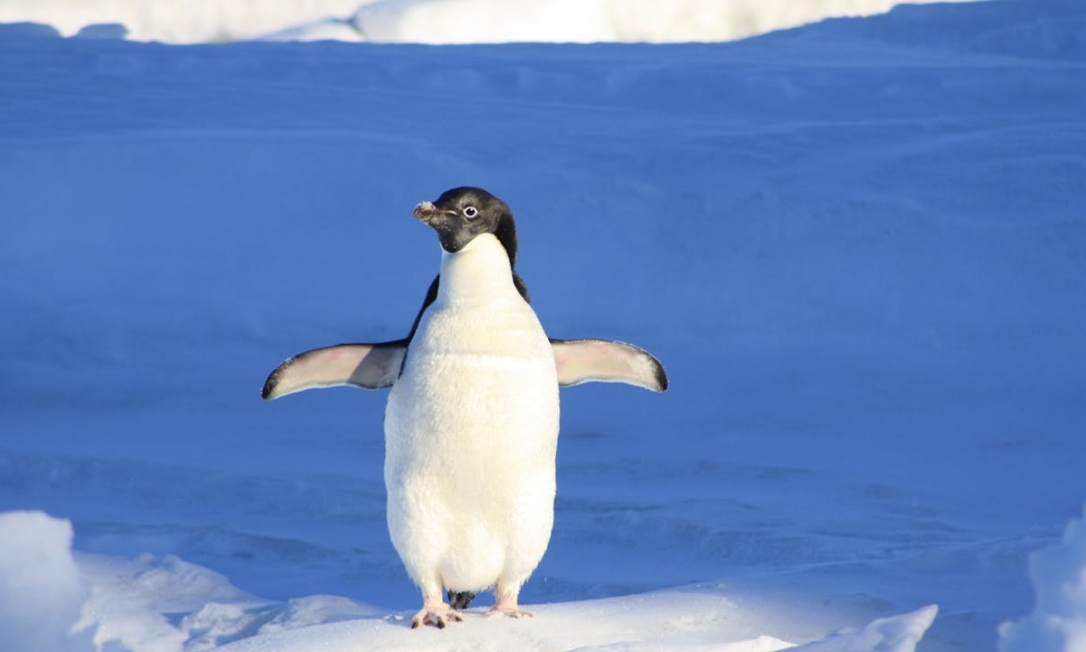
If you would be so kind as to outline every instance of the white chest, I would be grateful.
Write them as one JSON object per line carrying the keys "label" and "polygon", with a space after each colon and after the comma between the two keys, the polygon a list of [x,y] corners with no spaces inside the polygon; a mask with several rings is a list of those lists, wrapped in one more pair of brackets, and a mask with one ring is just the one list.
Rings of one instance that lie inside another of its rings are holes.
{"label": "white chest", "polygon": [[[425,312],[408,350],[403,372],[391,390],[386,417],[386,440],[390,462],[403,462],[402,473],[429,472],[433,464],[460,474],[486,469],[492,475],[499,466],[518,465],[528,451],[551,450],[548,464],[553,468],[553,447],[558,425],[558,387],[553,351],[536,315],[515,289],[506,252],[492,235],[478,236],[458,254],[444,254],[438,298]],[[448,453],[439,460],[429,460],[425,450],[441,445]]]}
{"label": "white chest", "polygon": [[547,338],[534,312],[513,285],[507,254],[493,235],[478,236],[458,254],[444,254],[438,298],[425,312],[409,349],[406,374],[424,370],[425,365],[436,365],[438,369],[425,369],[424,373],[441,370],[443,358],[453,356],[456,364],[479,369],[492,368],[493,374],[510,375],[503,369],[520,366],[541,367],[545,363],[553,367],[553,354]]}

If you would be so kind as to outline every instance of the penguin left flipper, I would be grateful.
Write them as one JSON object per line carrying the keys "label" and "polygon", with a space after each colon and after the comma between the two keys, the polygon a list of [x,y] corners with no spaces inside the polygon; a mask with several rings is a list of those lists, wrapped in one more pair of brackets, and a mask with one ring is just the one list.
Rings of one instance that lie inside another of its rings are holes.
{"label": "penguin left flipper", "polygon": [[663,367],[652,355],[636,346],[620,342],[593,339],[571,340],[558,340],[551,338],[558,375],[559,385],[564,387],[589,382],[622,382],[658,392],[665,392],[668,386],[668,379]]}
{"label": "penguin left flipper", "polygon": [[407,339],[387,342],[366,344],[362,343],[336,345],[307,351],[287,359],[268,376],[262,391],[263,400],[270,400],[307,389],[343,385],[352,385],[367,389],[378,389],[392,386],[400,372],[407,347]]}

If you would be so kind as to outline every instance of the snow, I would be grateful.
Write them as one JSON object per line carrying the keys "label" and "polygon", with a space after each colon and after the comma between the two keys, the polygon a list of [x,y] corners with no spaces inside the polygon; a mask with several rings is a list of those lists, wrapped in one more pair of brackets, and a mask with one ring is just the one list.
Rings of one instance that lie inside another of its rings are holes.
{"label": "snow", "polygon": [[[194,0],[180,4],[149,0],[4,0],[0,5],[0,22],[28,21],[49,24],[66,37],[101,24],[114,26],[106,32],[114,38],[181,43],[217,42],[263,38],[273,40],[327,40],[430,43],[575,42],[585,43],[609,41],[650,42],[719,41],[741,38],[837,16],[861,16],[884,13],[897,3],[892,0],[667,0],[640,2],[621,0],[306,0],[290,2],[261,2],[257,0]],[[126,32],[120,34],[115,27],[124,26]]]}
{"label": "snow", "polygon": [[362,39],[377,42],[409,42],[438,44],[523,42],[682,42],[731,40],[816,21],[827,17],[867,15],[886,12],[896,3],[891,0],[822,0],[796,3],[789,0],[673,0],[635,3],[624,0],[393,0],[384,0],[361,7],[349,20]]}
{"label": "snow", "polygon": [[1005,652],[1044,652],[1062,650],[1086,650],[1086,514],[1083,519],[1073,520],[1067,527],[1060,543],[1032,553],[1030,557],[1030,575],[1036,595],[1036,607],[1030,615],[1017,623],[1005,623],[1000,630],[1000,651]]}
{"label": "snow", "polygon": [[45,650],[60,652],[81,652],[93,649],[87,636],[77,626],[86,596],[86,590],[70,549],[73,534],[71,524],[39,512],[14,511],[0,514],[0,639],[6,652],[38,652]]}
{"label": "snow", "polygon": [[915,650],[916,646],[932,623],[938,612],[937,605],[929,605],[909,614],[888,618],[877,619],[860,631],[838,633],[825,639],[794,648],[808,652],[865,652],[869,651],[892,652],[908,652]]}
{"label": "snow", "polygon": [[33,22],[51,25],[65,36],[74,35],[87,26],[102,24],[121,24],[127,28],[127,37],[136,40],[178,43],[216,42],[254,38],[296,26],[325,20],[336,15],[348,16],[364,3],[359,0],[301,0],[293,2],[268,2],[261,0],[193,0],[183,3],[164,2],[153,0],[3,0],[0,4],[0,23]]}
{"label": "snow", "polygon": [[[999,1],[901,6],[881,16],[830,20],[731,43],[433,45],[251,42],[177,46],[118,39],[115,26],[64,39],[88,22],[135,22],[99,16],[69,27],[49,16],[10,17],[47,23],[0,27],[0,511],[7,535],[0,537],[0,620],[11,606],[28,609],[0,632],[0,648],[157,652],[369,648],[771,650],[793,645],[852,650],[1040,650],[1081,627],[1082,524],[1064,525],[1082,512],[1086,370],[1086,7],[1076,0]],[[601,383],[563,390],[556,525],[548,553],[521,596],[534,619],[487,619],[485,594],[462,622],[443,631],[409,631],[405,620],[420,602],[387,538],[382,477],[384,392],[316,390],[264,404],[258,395],[266,374],[291,353],[336,342],[394,340],[407,331],[440,260],[434,237],[410,216],[415,204],[461,183],[483,186],[511,204],[520,226],[519,268],[549,335],[622,339],[660,357],[673,384],[665,395]],[[296,26],[356,11],[353,3],[283,20]]]}

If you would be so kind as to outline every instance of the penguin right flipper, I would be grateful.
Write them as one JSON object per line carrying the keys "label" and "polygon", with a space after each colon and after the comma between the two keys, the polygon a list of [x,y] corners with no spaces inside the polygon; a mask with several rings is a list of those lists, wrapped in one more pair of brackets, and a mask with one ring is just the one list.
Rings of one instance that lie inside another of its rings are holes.
{"label": "penguin right flipper", "polygon": [[668,380],[665,370],[658,360],[646,351],[633,345],[620,342],[593,339],[571,340],[558,340],[551,338],[552,349],[554,353],[560,387],[566,387],[588,382],[622,382],[658,392],[665,392],[668,386]]}
{"label": "penguin right flipper", "polygon": [[383,343],[365,344],[361,343],[330,346],[308,351],[289,358],[273,371],[266,380],[262,393],[263,399],[270,400],[307,389],[346,385],[369,389],[378,389],[392,386],[401,371],[408,340],[397,340]]}

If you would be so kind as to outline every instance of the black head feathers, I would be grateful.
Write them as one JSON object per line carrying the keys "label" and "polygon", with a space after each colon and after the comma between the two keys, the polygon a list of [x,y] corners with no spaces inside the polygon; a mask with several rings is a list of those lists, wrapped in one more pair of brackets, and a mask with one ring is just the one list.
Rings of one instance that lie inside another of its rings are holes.
{"label": "black head feathers", "polygon": [[444,192],[436,201],[419,203],[414,210],[414,216],[429,225],[437,232],[442,248],[451,253],[457,253],[477,236],[484,233],[493,233],[508,253],[511,266],[515,264],[517,248],[516,228],[512,212],[505,202],[479,187],[459,187]]}

